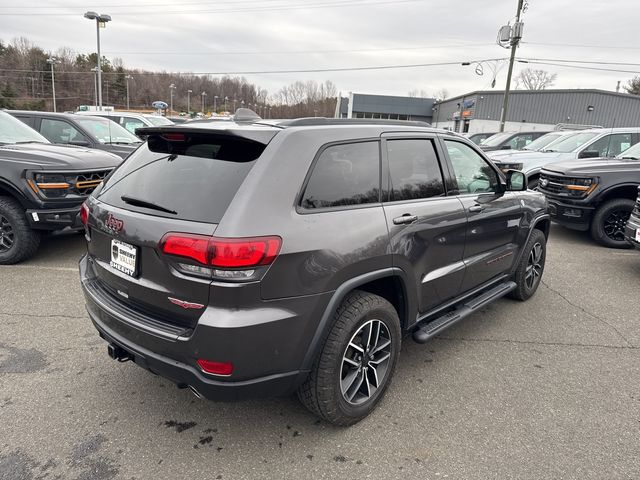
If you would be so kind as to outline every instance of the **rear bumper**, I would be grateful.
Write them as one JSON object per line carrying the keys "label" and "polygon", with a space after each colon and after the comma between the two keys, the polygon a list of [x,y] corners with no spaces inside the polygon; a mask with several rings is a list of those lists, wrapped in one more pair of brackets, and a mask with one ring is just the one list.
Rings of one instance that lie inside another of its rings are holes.
{"label": "rear bumper", "polygon": [[640,229],[640,218],[636,214],[632,214],[627,223],[625,229],[625,237],[628,242],[636,248],[640,250],[640,242],[636,239],[638,238],[637,233]]}
{"label": "rear bumper", "polygon": [[564,203],[547,196],[548,204],[548,210],[552,220],[554,222],[575,230],[585,231],[589,229],[594,210],[594,207]]}
{"label": "rear bumper", "polygon": [[83,227],[79,218],[80,205],[75,207],[63,209],[27,209],[26,214],[27,218],[32,229],[47,230],[60,230],[67,227],[74,229],[79,229]]}
{"label": "rear bumper", "polygon": [[[304,357],[321,316],[314,314],[314,309],[326,305],[325,294],[310,297],[285,299],[277,302],[262,302],[263,306],[252,311],[225,310],[208,306],[193,329],[162,332],[144,325],[144,318],[126,315],[126,308],[116,305],[112,309],[90,284],[95,281],[91,262],[85,255],[80,262],[80,276],[89,316],[102,338],[126,351],[136,364],[175,383],[181,387],[190,387],[204,398],[223,401],[281,396],[293,393],[304,380],[309,372],[302,368]],[[233,363],[233,374],[227,378],[203,373],[196,363],[198,358]],[[245,319],[248,313],[251,318],[250,324],[241,322],[240,314]]]}

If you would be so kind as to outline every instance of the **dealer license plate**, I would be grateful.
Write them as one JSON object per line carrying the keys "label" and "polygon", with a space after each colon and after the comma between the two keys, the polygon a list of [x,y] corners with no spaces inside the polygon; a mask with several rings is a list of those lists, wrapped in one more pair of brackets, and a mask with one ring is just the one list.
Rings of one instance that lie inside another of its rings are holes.
{"label": "dealer license plate", "polygon": [[111,259],[110,263],[111,267],[124,273],[131,276],[135,276],[137,268],[137,248],[134,246],[124,242],[112,238],[111,245]]}

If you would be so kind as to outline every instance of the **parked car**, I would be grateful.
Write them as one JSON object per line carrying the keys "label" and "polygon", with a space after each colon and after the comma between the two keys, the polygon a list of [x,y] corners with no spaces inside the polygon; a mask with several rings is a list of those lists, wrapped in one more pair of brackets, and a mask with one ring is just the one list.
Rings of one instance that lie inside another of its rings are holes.
{"label": "parked car", "polygon": [[628,220],[625,229],[625,236],[630,245],[634,246],[636,249],[640,249],[640,185],[638,188],[638,194],[636,198],[636,202]]}
{"label": "parked car", "polygon": [[121,158],[109,153],[78,147],[65,147],[51,144],[46,138],[7,113],[0,111],[0,265],[18,263],[32,256],[38,249],[42,232],[57,231],[68,227],[81,229],[82,225],[78,219],[80,205],[109,172],[121,162]]}
{"label": "parked car", "polygon": [[520,150],[536,139],[544,135],[549,132],[543,131],[533,131],[531,132],[506,132],[498,133],[483,141],[479,146],[483,151],[488,152],[498,150]]}
{"label": "parked car", "polygon": [[127,129],[130,133],[135,134],[137,128],[148,126],[156,126],[171,125],[175,123],[169,118],[158,115],[142,114],[129,112],[113,111],[85,111],[76,113],[80,115],[97,116],[107,118]]}
{"label": "parked car", "polygon": [[467,138],[474,143],[478,145],[480,145],[482,142],[496,134],[498,132],[485,132],[481,133],[475,133],[467,135]]}
{"label": "parked car", "polygon": [[552,148],[552,145],[560,140],[576,133],[576,131],[553,131],[539,137],[519,150],[514,150],[510,149],[504,150],[495,150],[486,152],[488,157],[494,161],[498,160],[501,161],[511,160],[515,158],[520,154],[538,151],[543,151],[548,148]]}
{"label": "parked car", "polygon": [[51,142],[56,144],[81,146],[106,151],[117,155],[124,159],[136,149],[142,143],[140,139],[112,121],[97,117],[92,117],[76,114],[29,111],[6,110],[12,115],[39,132]]}
{"label": "parked car", "polygon": [[[633,127],[629,128],[597,129],[582,130],[566,137],[548,146],[542,151],[518,155],[517,162],[522,164],[522,171],[527,175],[529,188],[533,189],[537,188],[541,169],[546,165],[562,162],[568,160],[603,157],[612,158],[640,141],[640,128]],[[501,160],[495,159],[496,164],[502,164]]]}
{"label": "parked car", "polygon": [[501,173],[471,141],[417,122],[359,119],[298,119],[274,125],[245,121],[237,115],[234,122],[211,122],[142,129],[149,141],[126,160],[84,204],[88,254],[80,261],[80,275],[90,317],[114,359],[129,360],[205,397],[219,400],[297,393],[304,406],[330,422],[348,426],[370,413],[386,391],[397,363],[403,333],[411,333],[421,343],[505,294],[524,301],[535,293],[543,273],[549,222],[544,196],[527,190],[522,172]]}
{"label": "parked car", "polygon": [[602,158],[575,160],[545,166],[541,171],[538,189],[547,197],[552,220],[569,228],[584,231],[590,231],[592,238],[604,246],[615,248],[627,248],[631,246],[625,239],[625,226],[634,207],[637,194],[637,189],[640,184],[640,142],[613,159]]}

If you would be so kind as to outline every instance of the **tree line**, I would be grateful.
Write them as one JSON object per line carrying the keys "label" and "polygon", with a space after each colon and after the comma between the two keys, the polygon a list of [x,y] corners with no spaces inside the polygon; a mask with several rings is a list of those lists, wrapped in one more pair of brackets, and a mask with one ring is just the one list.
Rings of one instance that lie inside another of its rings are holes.
{"label": "tree line", "polygon": [[[113,106],[117,109],[127,109],[127,83],[129,92],[128,101],[132,110],[150,110],[152,102],[161,100],[173,105],[173,113],[202,111],[203,96],[205,112],[233,112],[239,107],[251,108],[264,118],[292,118],[310,116],[334,116],[338,90],[332,82],[297,81],[272,93],[240,76],[219,76],[179,74],[164,71],[156,72],[126,67],[120,58],[109,59],[103,55],[102,60],[103,105]],[[79,54],[67,48],[61,48],[51,55],[25,38],[17,38],[8,43],[0,41],[0,108],[39,110],[53,110],[53,92],[51,64],[47,61],[52,55],[55,59],[54,70],[57,111],[74,111],[81,105],[94,105],[96,101],[96,77],[97,53]]]}

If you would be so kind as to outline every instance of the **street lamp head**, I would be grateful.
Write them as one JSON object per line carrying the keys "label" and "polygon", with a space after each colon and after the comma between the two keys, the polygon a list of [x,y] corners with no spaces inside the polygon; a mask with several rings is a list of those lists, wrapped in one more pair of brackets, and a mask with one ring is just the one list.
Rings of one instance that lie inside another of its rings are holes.
{"label": "street lamp head", "polygon": [[133,79],[133,76],[129,75],[126,75],[125,78],[126,80],[130,80]]}
{"label": "street lamp head", "polygon": [[51,57],[47,58],[46,62],[52,65],[61,63],[61,61],[55,57],[53,56],[49,56]]}
{"label": "street lamp head", "polygon": [[216,99],[220,98],[218,95],[214,95],[214,99]]}
{"label": "street lamp head", "polygon": [[192,93],[192,90],[188,89],[190,90],[187,90],[187,93]]}
{"label": "street lamp head", "polygon": [[86,18],[92,20],[96,19],[99,17],[98,13],[97,13],[93,11],[88,11],[84,14],[84,18]]}
{"label": "street lamp head", "polygon": [[111,16],[106,14],[101,14],[98,18],[99,21],[103,23],[104,23],[108,22],[112,20]]}
{"label": "street lamp head", "polygon": [[173,90],[174,89],[176,89],[175,83],[174,85],[173,83],[169,85],[169,88]]}
{"label": "street lamp head", "polygon": [[201,94],[202,96],[206,96],[207,94],[204,90]]}

